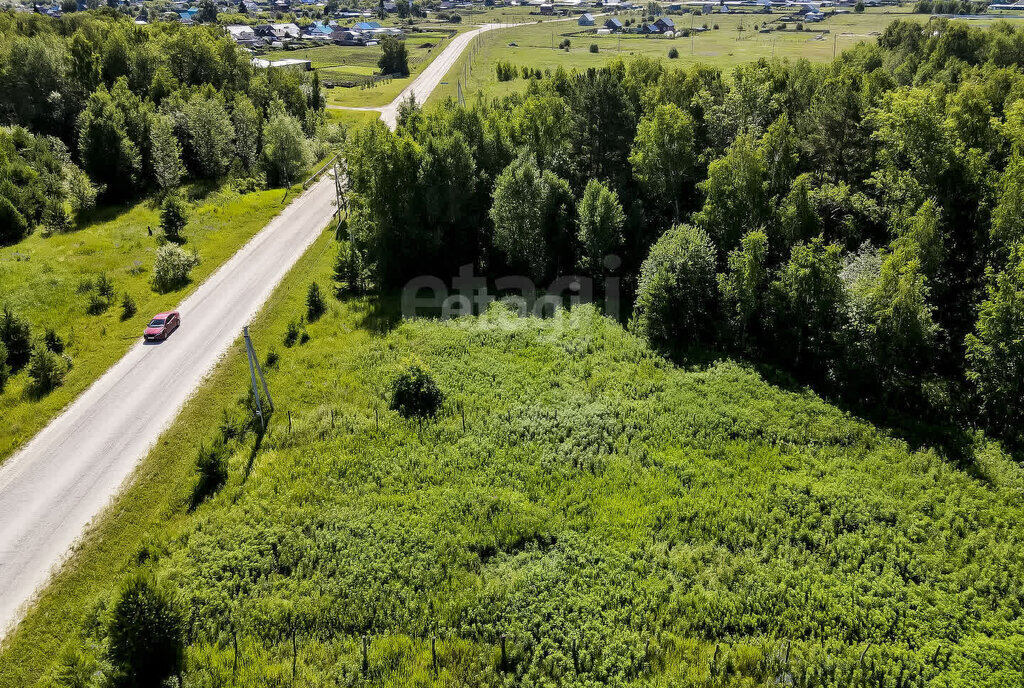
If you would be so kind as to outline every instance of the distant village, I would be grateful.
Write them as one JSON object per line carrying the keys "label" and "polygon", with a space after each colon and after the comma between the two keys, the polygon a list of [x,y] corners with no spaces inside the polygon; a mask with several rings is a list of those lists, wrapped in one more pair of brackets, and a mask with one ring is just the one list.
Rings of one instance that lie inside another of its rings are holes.
{"label": "distant village", "polygon": [[[114,5],[135,15],[138,24],[163,21],[185,24],[221,23],[219,16],[274,18],[297,17],[294,21],[231,23],[223,26],[235,43],[253,50],[284,48],[297,42],[357,46],[374,46],[385,36],[404,37],[404,27],[384,24],[389,18],[432,17],[445,21],[461,19],[457,13],[495,7],[528,7],[539,16],[578,16],[577,22],[580,27],[594,27],[597,34],[622,33],[673,36],[676,31],[675,21],[668,14],[699,14],[788,11],[798,21],[813,22],[824,20],[827,11],[843,11],[836,8],[853,6],[857,0],[824,0],[809,2],[786,0],[695,0],[663,3],[639,3],[624,0],[485,0],[478,2],[455,2],[448,0],[421,5],[410,0],[381,0],[375,10],[360,8],[340,8],[336,0],[245,0],[233,3],[228,0],[174,1],[164,3],[140,0],[106,0],[107,4]],[[18,8],[60,17],[63,12],[95,8],[101,0],[64,0],[48,5],[36,3]],[[620,20],[616,15],[634,10],[666,15],[635,23]],[[864,6],[896,5],[900,0],[861,0]],[[268,62],[259,66],[277,66],[286,62],[308,69],[307,62],[299,60]]]}

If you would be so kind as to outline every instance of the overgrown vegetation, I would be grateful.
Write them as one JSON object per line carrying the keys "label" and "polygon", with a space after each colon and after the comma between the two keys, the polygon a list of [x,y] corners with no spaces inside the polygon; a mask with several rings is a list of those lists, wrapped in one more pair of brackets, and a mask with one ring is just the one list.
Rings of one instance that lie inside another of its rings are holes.
{"label": "overgrown vegetation", "polygon": [[[286,350],[268,379],[279,406],[295,409],[293,426],[277,423],[256,448],[254,435],[232,428],[227,446],[229,477],[184,523],[142,545],[142,568],[178,591],[180,608],[191,610],[179,637],[187,638],[182,669],[185,684],[410,685],[775,685],[778,675],[792,675],[795,685],[865,686],[896,685],[1004,686],[1021,680],[1012,659],[1021,651],[1021,471],[994,447],[978,441],[970,473],[950,464],[930,450],[913,451],[806,393],[783,392],[734,362],[689,372],[674,368],[624,329],[584,306],[547,320],[523,319],[496,305],[485,317],[406,323],[382,337],[338,340],[362,314],[325,314],[307,347]],[[418,357],[446,398],[436,418],[423,422],[387,409],[394,381]],[[109,611],[123,594],[114,589],[70,645],[100,664],[110,659]],[[291,308],[302,308],[306,282],[295,281]],[[366,668],[362,669],[362,636],[369,638]]]}

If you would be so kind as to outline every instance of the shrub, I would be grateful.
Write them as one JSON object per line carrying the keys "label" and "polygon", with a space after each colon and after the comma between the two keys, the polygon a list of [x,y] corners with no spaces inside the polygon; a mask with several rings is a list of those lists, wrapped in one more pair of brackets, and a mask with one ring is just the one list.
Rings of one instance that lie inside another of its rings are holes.
{"label": "shrub", "polygon": [[713,26],[713,30],[717,30],[719,29],[719,25],[716,23],[714,23]]}
{"label": "shrub", "polygon": [[803,28],[803,23],[797,23],[795,27],[795,30],[798,31],[803,31],[804,27]]}
{"label": "shrub", "polygon": [[114,286],[105,273],[100,273],[94,286],[97,293],[102,297],[109,300],[113,298],[114,294]]}
{"label": "shrub", "polygon": [[679,57],[679,53],[677,49],[678,48],[673,47],[669,49],[668,54],[668,58],[671,59],[676,59]]}
{"label": "shrub", "polygon": [[46,394],[62,384],[67,368],[62,358],[50,350],[45,345],[41,344],[34,347],[31,354],[28,369],[32,390],[38,394]]}
{"label": "shrub", "polygon": [[308,288],[306,301],[307,309],[307,318],[311,323],[317,320],[326,312],[326,304],[320,288],[316,282],[311,282]]}
{"label": "shrub", "polygon": [[518,72],[517,68],[509,63],[499,61],[496,65],[496,74],[498,82],[503,82],[510,81],[516,78]]}
{"label": "shrub", "polygon": [[65,344],[62,338],[51,328],[47,328],[44,335],[44,344],[49,351],[59,355],[64,353],[65,349]]}
{"label": "shrub", "polygon": [[187,252],[177,245],[168,244],[158,248],[153,278],[153,288],[159,292],[167,292],[187,284],[191,270],[200,262],[197,254]]}
{"label": "shrub", "polygon": [[571,43],[570,39],[566,38],[565,38],[560,42],[558,47],[561,49],[567,49],[571,47]]}
{"label": "shrub", "polygon": [[293,347],[298,340],[300,333],[300,328],[298,323],[293,320],[288,323],[284,339],[284,345],[287,347]]}
{"label": "shrub", "polygon": [[598,44],[594,43],[591,43],[589,47],[589,52],[592,53],[597,53],[599,52],[599,48]]}
{"label": "shrub", "polygon": [[24,216],[6,196],[0,195],[0,245],[17,243],[29,233],[30,225]]}
{"label": "shrub", "polygon": [[120,685],[140,688],[160,685],[162,681],[179,671],[183,661],[185,620],[174,594],[156,581],[150,573],[140,572],[128,577],[113,610],[108,629],[108,655]]}
{"label": "shrub", "polygon": [[160,214],[160,224],[166,238],[170,241],[181,242],[181,233],[188,221],[186,204],[178,194],[170,194],[163,201]]}
{"label": "shrub", "polygon": [[44,208],[43,217],[43,224],[47,232],[54,234],[68,233],[73,227],[73,217],[65,202],[57,198],[52,198],[47,201]]}
{"label": "shrub", "polygon": [[198,476],[198,480],[193,492],[191,500],[193,508],[217,491],[228,479],[228,453],[225,443],[217,441],[208,448],[202,443],[197,456],[196,465]]}
{"label": "shrub", "polygon": [[133,298],[129,292],[125,291],[122,298],[121,305],[122,310],[121,315],[121,321],[126,320],[134,316],[137,311],[137,308]]}
{"label": "shrub", "polygon": [[267,353],[265,358],[264,367],[268,369],[272,369],[277,367],[279,360],[279,355],[275,349],[271,348]]}
{"label": "shrub", "polygon": [[854,7],[854,11],[857,13],[863,13],[865,10],[865,5],[862,0],[858,0]]}
{"label": "shrub", "polygon": [[410,362],[405,368],[393,381],[390,408],[396,411],[405,418],[427,418],[435,416],[443,404],[444,396],[425,367],[418,362]]}
{"label": "shrub", "polygon": [[20,370],[29,360],[31,353],[31,329],[28,321],[15,314],[6,304],[0,316],[0,341],[5,345],[7,352],[7,362],[10,368],[14,371]]}
{"label": "shrub", "polygon": [[92,292],[89,297],[89,301],[86,309],[88,314],[93,315],[99,315],[106,311],[110,303],[96,292]]}

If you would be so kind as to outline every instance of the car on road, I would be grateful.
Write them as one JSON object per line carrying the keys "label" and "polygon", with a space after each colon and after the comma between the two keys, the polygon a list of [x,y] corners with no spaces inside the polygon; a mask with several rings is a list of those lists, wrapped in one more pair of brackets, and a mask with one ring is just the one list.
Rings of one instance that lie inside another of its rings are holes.
{"label": "car on road", "polygon": [[180,314],[177,312],[168,312],[166,313],[159,313],[154,316],[147,326],[144,332],[144,339],[148,341],[157,340],[164,340],[174,331],[180,326]]}

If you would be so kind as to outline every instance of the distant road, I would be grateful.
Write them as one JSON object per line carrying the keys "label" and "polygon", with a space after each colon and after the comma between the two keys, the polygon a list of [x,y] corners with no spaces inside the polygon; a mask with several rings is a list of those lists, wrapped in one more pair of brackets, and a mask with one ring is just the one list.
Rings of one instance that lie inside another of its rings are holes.
{"label": "distant road", "polygon": [[381,107],[361,107],[327,106],[332,109],[379,112],[382,120],[393,130],[397,125],[397,113],[399,105],[412,94],[416,103],[422,105],[457,61],[461,54],[474,38],[484,32],[502,28],[512,28],[523,24],[488,23],[476,29],[457,35],[433,61],[389,104]]}
{"label": "distant road", "polygon": [[[136,345],[60,415],[0,467],[0,640],[10,631],[92,520],[112,501],[140,462],[251,318],[258,312],[275,287],[326,226],[334,212],[334,183],[329,174],[298,197],[179,306],[183,326],[164,343]],[[377,110],[391,129],[396,126],[398,105],[411,94],[422,104],[476,35],[504,25],[489,24],[457,36],[392,103]]]}

